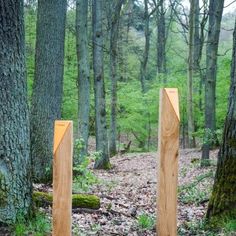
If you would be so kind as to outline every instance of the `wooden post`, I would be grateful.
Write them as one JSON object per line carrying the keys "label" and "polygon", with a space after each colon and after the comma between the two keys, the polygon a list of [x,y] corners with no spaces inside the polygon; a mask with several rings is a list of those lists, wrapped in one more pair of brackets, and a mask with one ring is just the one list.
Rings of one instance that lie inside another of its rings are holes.
{"label": "wooden post", "polygon": [[178,170],[178,160],[179,138],[179,121],[180,123],[179,111],[178,90],[174,88],[166,88],[160,90],[159,120],[158,154],[157,177],[157,236],[177,236],[177,192]]}
{"label": "wooden post", "polygon": [[55,121],[54,130],[54,145],[53,152],[54,156],[53,161],[53,236],[71,236],[71,228],[72,224],[71,220],[72,216],[72,164],[73,142],[73,125],[72,121]]}

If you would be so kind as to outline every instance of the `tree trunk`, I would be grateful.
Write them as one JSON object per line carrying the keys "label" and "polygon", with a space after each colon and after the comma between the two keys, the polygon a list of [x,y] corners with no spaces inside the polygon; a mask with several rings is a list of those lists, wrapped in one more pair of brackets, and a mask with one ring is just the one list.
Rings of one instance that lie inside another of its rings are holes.
{"label": "tree trunk", "polygon": [[[204,1],[203,4],[203,12],[201,22],[199,22],[199,41],[200,45],[198,49],[199,49],[199,54],[198,56],[198,52],[195,53],[196,56],[197,54],[196,59],[198,57],[199,62],[198,60],[199,74],[200,77],[199,82],[198,92],[199,98],[199,103],[198,101],[200,111],[203,112],[202,99],[203,87],[203,83],[204,85],[206,75],[202,70],[200,64],[200,60],[201,62],[203,48],[205,41],[205,31],[206,25],[208,18],[208,5],[207,1]],[[198,7],[197,6],[199,12],[199,2],[198,0],[194,0],[197,1]],[[198,18],[195,22],[200,20],[199,19],[199,16],[195,18]],[[198,41],[197,39],[196,41]],[[200,12],[199,13],[200,15]]]}
{"label": "tree trunk", "polygon": [[37,28],[36,36],[35,77],[33,89],[31,112],[31,144],[33,168],[33,176],[36,182],[42,182],[47,181],[51,178],[52,158],[52,154],[54,126],[54,121],[61,118],[62,91],[63,89],[63,73],[64,53],[65,25],[67,0],[39,0],[38,3]]}
{"label": "tree trunk", "polygon": [[163,80],[162,82],[166,83],[166,41],[165,15],[164,4],[164,0],[160,0],[157,4],[158,4],[157,11],[157,68],[158,74],[163,75]]}
{"label": "tree trunk", "polygon": [[0,56],[0,111],[0,166],[0,222],[5,223],[14,223],[18,215],[25,216],[29,213],[32,199],[31,198],[32,189],[31,176],[30,143],[28,107],[27,102],[27,86],[25,66],[24,30],[23,9],[23,1],[0,1]]}
{"label": "tree trunk", "polygon": [[117,71],[117,46],[119,31],[119,22],[121,7],[123,3],[123,0],[117,0],[110,3],[109,3],[111,7],[110,8],[111,15],[110,16],[110,27],[111,25],[110,34],[110,68],[111,90],[111,111],[110,132],[110,140],[109,151],[111,156],[113,156],[117,152],[116,148],[117,132],[117,121],[116,117],[117,111],[117,82],[118,78]]}
{"label": "tree trunk", "polygon": [[193,4],[192,14],[193,20],[192,18],[193,24],[192,22],[193,28],[193,68],[194,72],[198,77],[199,73],[200,67],[201,51],[201,47],[200,32],[200,24],[199,19],[200,11],[199,4],[199,0],[191,0],[191,5]]}
{"label": "tree trunk", "polygon": [[194,52],[195,44],[194,39],[195,41],[194,34],[194,11],[195,5],[194,0],[190,0],[190,6],[189,25],[189,51],[188,66],[188,70],[187,89],[187,110],[188,130],[188,147],[191,148],[195,147],[195,140],[193,135],[194,131],[194,123],[193,104],[193,86],[194,66]]}
{"label": "tree trunk", "polygon": [[208,207],[207,216],[208,218],[219,215],[222,219],[225,215],[230,216],[236,218],[236,175],[235,177],[236,170],[236,89],[235,91],[236,85],[236,21],[235,23],[234,33],[233,40],[233,51],[231,69],[231,85],[230,90],[228,110],[225,122],[224,130],[223,135],[223,143],[221,146],[218,157],[217,172],[216,170],[215,180],[212,193]]}
{"label": "tree trunk", "polygon": [[103,0],[93,0],[93,23],[92,21],[93,27],[93,59],[94,81],[95,103],[95,117],[96,147],[96,151],[101,152],[101,158],[96,159],[95,163],[94,168],[101,169],[105,169],[110,168],[110,165],[108,151],[107,128],[106,120],[105,93],[104,75],[104,71],[103,66],[104,68],[103,55],[103,33],[102,28],[103,14],[102,16],[103,8]]}
{"label": "tree trunk", "polygon": [[81,158],[87,155],[88,146],[89,128],[89,121],[90,99],[90,77],[88,47],[88,33],[87,29],[88,19],[88,0],[77,0],[76,7],[76,33],[77,47],[78,69],[79,73],[78,78],[78,119],[78,136],[83,139],[84,145],[81,151]]}
{"label": "tree trunk", "polygon": [[141,61],[140,70],[140,79],[142,92],[145,93],[146,91],[146,84],[145,80],[147,79],[147,64],[149,55],[150,41],[150,37],[149,22],[150,18],[149,20],[148,5],[148,1],[146,0],[144,0],[145,9],[144,12],[144,22],[145,26],[144,30],[145,36],[145,43],[143,57]]}
{"label": "tree trunk", "polygon": [[209,151],[212,145],[212,140],[214,136],[216,126],[215,121],[215,93],[216,87],[217,65],[217,56],[219,39],[221,22],[224,4],[224,1],[210,0],[209,11],[209,15],[208,36],[206,50],[206,70],[205,93],[205,133],[204,142],[202,150],[202,164],[204,164],[209,157]]}

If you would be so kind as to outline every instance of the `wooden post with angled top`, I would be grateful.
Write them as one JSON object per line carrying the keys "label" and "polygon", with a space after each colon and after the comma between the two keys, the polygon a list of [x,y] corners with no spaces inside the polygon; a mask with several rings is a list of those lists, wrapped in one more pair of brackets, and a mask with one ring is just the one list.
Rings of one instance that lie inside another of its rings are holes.
{"label": "wooden post with angled top", "polygon": [[177,192],[178,170],[178,160],[179,138],[179,124],[180,120],[179,113],[179,107],[178,90],[174,88],[166,88],[160,90],[159,120],[158,149],[157,181],[157,236],[177,236]]}
{"label": "wooden post with angled top", "polygon": [[71,230],[72,224],[71,220],[72,216],[72,165],[73,143],[73,125],[72,121],[55,121],[54,130],[54,145],[53,152],[54,156],[53,161],[53,236],[71,236]]}

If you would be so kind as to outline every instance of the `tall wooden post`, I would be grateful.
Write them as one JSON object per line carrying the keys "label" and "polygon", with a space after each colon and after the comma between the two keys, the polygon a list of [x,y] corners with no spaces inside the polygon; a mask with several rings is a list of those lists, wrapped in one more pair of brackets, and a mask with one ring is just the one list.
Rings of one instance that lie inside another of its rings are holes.
{"label": "tall wooden post", "polygon": [[159,121],[158,155],[157,176],[157,236],[177,236],[177,189],[178,167],[178,160],[179,138],[179,124],[180,120],[179,113],[179,106],[178,93],[177,89],[171,88],[160,89]]}
{"label": "tall wooden post", "polygon": [[54,155],[53,162],[53,236],[71,236],[71,228],[72,224],[71,220],[72,216],[72,164],[73,142],[73,125],[72,121],[55,121],[54,132],[54,147],[53,151]]}

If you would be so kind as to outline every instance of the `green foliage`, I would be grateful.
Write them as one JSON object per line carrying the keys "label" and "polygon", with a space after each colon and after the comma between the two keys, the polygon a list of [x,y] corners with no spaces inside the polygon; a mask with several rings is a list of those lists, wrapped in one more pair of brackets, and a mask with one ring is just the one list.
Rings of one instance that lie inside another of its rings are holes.
{"label": "green foliage", "polygon": [[90,165],[91,161],[95,161],[96,159],[101,157],[101,154],[98,152],[94,152],[92,155],[84,157],[81,160],[80,152],[84,145],[84,141],[81,139],[76,139],[75,142],[74,157],[76,161],[76,163],[74,167],[73,166],[74,178],[73,188],[80,191],[88,191],[90,186],[93,184],[97,183],[98,181],[97,177],[95,176],[89,168],[89,163]]}
{"label": "green foliage", "polygon": [[147,230],[153,229],[154,225],[155,225],[155,221],[154,217],[144,213],[138,216],[138,226],[142,229],[149,229]]}
{"label": "green foliage", "polygon": [[197,204],[201,202],[202,201],[207,199],[208,193],[204,191],[201,191],[195,186],[191,188],[188,188],[183,191],[179,194],[180,201],[185,204],[191,204],[195,203]]}
{"label": "green foliage", "polygon": [[13,231],[16,236],[25,236],[30,235],[39,236],[43,236],[48,235],[51,231],[51,223],[48,216],[42,213],[37,212],[35,217],[31,219],[28,221],[22,217],[18,217],[16,224],[13,227]]}
{"label": "green foliage", "polygon": [[225,222],[224,227],[226,232],[236,232],[236,219],[229,219],[229,220]]}
{"label": "green foliage", "polygon": [[200,188],[199,185],[200,183],[203,184],[203,181],[207,179],[212,178],[214,177],[212,171],[209,172],[198,176],[197,176],[195,180],[191,183],[190,184],[179,187],[178,191],[179,193],[179,198],[182,203],[187,204],[191,204],[196,203],[194,204],[199,204],[207,199],[208,199],[210,190],[212,189],[208,188]]}
{"label": "green foliage", "polygon": [[189,235],[196,235],[201,236],[199,235],[206,236],[215,236],[219,234],[214,231],[212,231],[207,227],[207,223],[206,220],[199,220],[201,221],[197,221],[185,222],[185,224],[178,228],[178,235],[182,236]]}
{"label": "green foliage", "polygon": [[[127,44],[124,43],[119,45],[119,64],[118,68],[119,72],[118,78],[123,77],[118,83],[118,100],[117,104],[118,112],[118,131],[131,137],[136,141],[131,143],[133,148],[136,144],[136,151],[141,151],[156,147],[158,115],[158,98],[159,88],[164,87],[175,87],[179,88],[180,102],[181,127],[185,128],[181,131],[181,135],[186,133],[187,121],[186,107],[187,91],[186,83],[187,79],[187,47],[182,34],[174,33],[179,31],[179,25],[174,21],[170,24],[171,30],[169,32],[167,40],[167,84],[162,84],[163,80],[163,75],[157,75],[156,70],[156,22],[152,18],[150,22],[150,31],[151,35],[149,56],[147,68],[147,78],[146,82],[148,90],[144,96],[141,92],[140,78],[140,58],[141,60],[144,44],[144,35],[141,27],[138,32],[135,27],[141,24],[140,19],[134,17],[134,21],[130,30]],[[76,38],[74,25],[75,19],[75,9],[69,7],[67,14],[65,50],[64,73],[62,119],[69,119],[74,121],[75,130],[77,130],[78,98],[77,83],[78,70],[77,66],[76,43]],[[218,53],[225,55],[218,58],[218,68],[216,88],[216,117],[217,137],[219,141],[221,140],[222,130],[227,109],[230,78],[231,51],[224,54],[231,45],[231,38],[221,42]],[[32,90],[33,79],[34,75],[36,27],[36,6],[25,8],[26,50],[26,55],[29,101]],[[199,75],[194,78],[193,89],[194,120],[196,129],[194,134],[199,145],[210,140],[212,136],[210,135],[208,140],[203,140],[204,128],[204,110],[198,105],[201,98],[204,107],[204,90],[200,96],[198,94],[200,79]],[[104,54],[105,64],[104,68],[106,85],[107,119],[107,124],[109,124],[110,114],[110,99],[109,60],[110,55],[107,49],[109,44],[108,39],[110,37],[105,37],[105,43]],[[91,69],[91,100],[90,123],[90,135],[95,133],[94,116],[95,110],[92,84],[92,66]],[[201,65],[203,74],[205,66],[205,47],[204,45]],[[89,47],[89,55],[92,55],[92,47]],[[226,24],[229,20],[227,19],[221,23]],[[88,23],[89,33],[92,26]],[[127,29],[121,29],[121,32],[125,33]],[[124,35],[123,42],[126,36]]]}
{"label": "green foliage", "polygon": [[236,220],[234,219],[226,219],[226,217],[223,221],[223,219],[214,219],[214,222],[209,222],[208,220],[204,219],[198,221],[194,221],[186,222],[182,226],[178,228],[178,235],[182,236],[189,235],[216,236],[220,235],[231,236],[235,235],[236,231]]}

